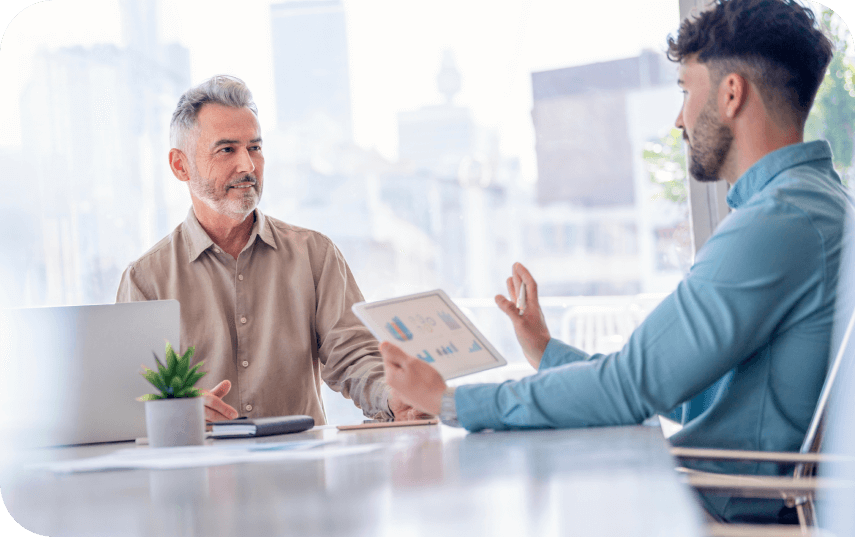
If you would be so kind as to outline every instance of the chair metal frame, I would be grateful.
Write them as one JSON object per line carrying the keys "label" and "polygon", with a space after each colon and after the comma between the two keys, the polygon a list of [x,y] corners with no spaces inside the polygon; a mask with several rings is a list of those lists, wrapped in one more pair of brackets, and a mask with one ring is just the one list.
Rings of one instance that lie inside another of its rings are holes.
{"label": "chair metal frame", "polygon": [[[760,498],[782,498],[787,506],[796,508],[800,526],[799,531],[801,535],[816,534],[814,501],[817,490],[847,489],[855,487],[855,482],[814,477],[817,464],[846,463],[855,463],[854,457],[821,453],[823,435],[827,419],[829,404],[837,377],[847,354],[855,348],[849,348],[855,326],[855,311],[853,311],[826,377],[811,421],[799,452],[774,452],[716,449],[675,447],[671,449],[672,456],[681,459],[727,460],[740,461],[771,462],[782,464],[796,464],[792,477],[720,474],[679,468],[687,477],[688,484],[694,488],[713,493],[725,493],[738,496]],[[731,534],[725,531],[714,530],[720,525],[712,525],[711,534],[722,535]],[[764,535],[773,534],[766,527]],[[744,531],[755,531],[743,527]]]}

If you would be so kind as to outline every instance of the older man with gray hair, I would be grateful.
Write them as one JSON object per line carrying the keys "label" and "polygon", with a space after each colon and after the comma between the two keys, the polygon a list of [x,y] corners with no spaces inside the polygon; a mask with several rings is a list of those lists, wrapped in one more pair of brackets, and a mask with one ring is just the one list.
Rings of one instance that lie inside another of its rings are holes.
{"label": "older man with gray hair", "polygon": [[320,380],[349,398],[369,417],[409,419],[413,411],[386,385],[377,341],[351,312],[351,305],[364,299],[339,249],[323,234],[288,224],[265,215],[256,208],[263,191],[264,160],[260,127],[251,92],[239,78],[217,75],[183,94],[171,120],[169,163],[175,177],[188,185],[193,205],[184,221],[123,272],[116,302],[175,299],[181,304],[181,341],[184,347],[195,346],[194,360],[204,360],[208,373],[200,383],[205,391],[206,420],[300,414],[312,416],[319,425],[326,422],[320,390]]}

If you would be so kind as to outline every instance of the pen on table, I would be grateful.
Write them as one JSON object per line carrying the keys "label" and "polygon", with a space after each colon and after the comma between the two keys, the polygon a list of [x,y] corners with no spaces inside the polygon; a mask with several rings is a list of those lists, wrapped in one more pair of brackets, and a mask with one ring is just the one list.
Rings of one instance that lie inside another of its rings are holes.
{"label": "pen on table", "polygon": [[525,309],[526,297],[526,287],[524,282],[521,283],[519,294],[517,299],[516,306],[519,311],[519,315],[523,315]]}

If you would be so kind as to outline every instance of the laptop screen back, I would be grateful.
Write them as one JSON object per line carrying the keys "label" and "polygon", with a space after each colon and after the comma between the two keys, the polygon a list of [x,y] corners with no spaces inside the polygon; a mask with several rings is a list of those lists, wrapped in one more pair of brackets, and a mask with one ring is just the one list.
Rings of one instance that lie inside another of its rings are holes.
{"label": "laptop screen back", "polygon": [[48,446],[130,440],[146,436],[144,404],[136,400],[138,396],[156,391],[139,373],[142,365],[155,369],[153,350],[162,360],[167,339],[178,351],[180,346],[179,302],[172,300],[101,305],[54,307],[8,310],[0,311],[0,346],[4,416],[0,426],[14,437],[16,446]]}

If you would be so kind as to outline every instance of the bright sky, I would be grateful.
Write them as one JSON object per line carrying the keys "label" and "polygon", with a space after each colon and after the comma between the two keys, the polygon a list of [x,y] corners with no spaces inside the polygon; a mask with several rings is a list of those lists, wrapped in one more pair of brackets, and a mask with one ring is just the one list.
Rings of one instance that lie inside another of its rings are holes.
{"label": "bright sky", "polygon": [[[550,0],[343,0],[347,14],[354,134],[357,143],[366,148],[375,148],[390,159],[396,156],[396,113],[440,102],[435,80],[443,49],[453,49],[462,78],[462,89],[454,102],[471,108],[478,123],[498,130],[504,154],[533,159],[530,72],[637,55],[643,47],[664,50],[665,36],[678,28],[677,0],[616,0],[623,16],[610,19],[606,33],[602,3]],[[216,73],[231,73],[244,79],[255,94],[263,129],[275,126],[275,113],[269,7],[274,0],[174,0],[160,3],[161,42],[178,41],[191,51],[191,78],[194,84]],[[117,0],[3,0],[0,4],[0,28],[7,24],[0,49],[0,147],[17,147],[20,143],[19,93],[29,77],[30,59],[39,48],[56,49],[64,46],[103,43],[123,45]],[[855,18],[855,4],[846,0],[828,0],[833,9],[839,9],[845,21]],[[523,162],[530,171],[533,163]]]}

